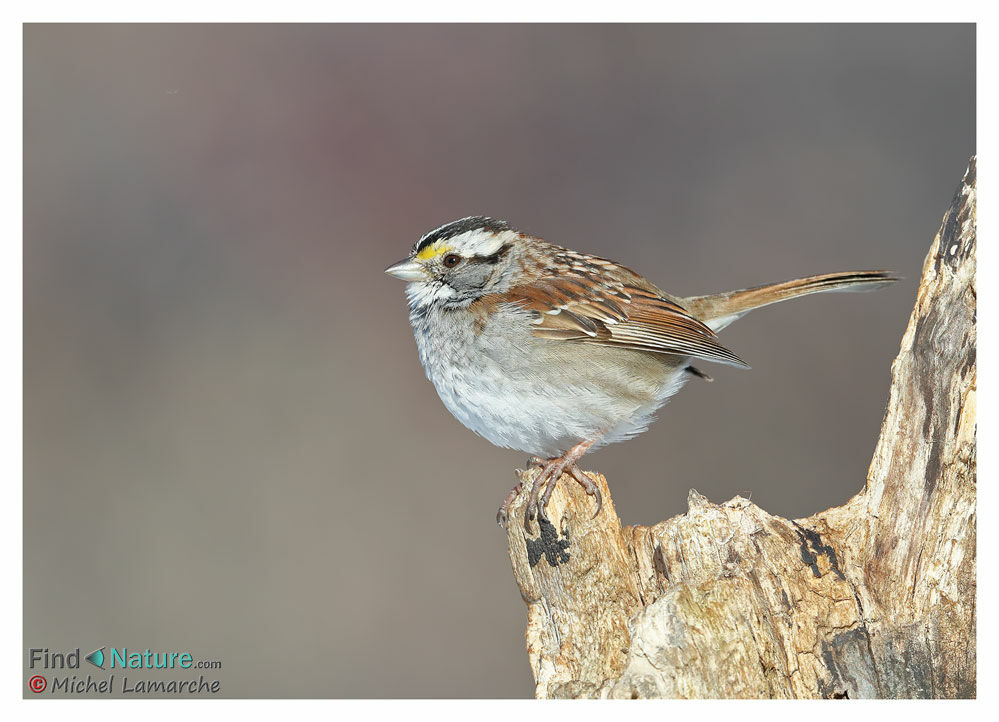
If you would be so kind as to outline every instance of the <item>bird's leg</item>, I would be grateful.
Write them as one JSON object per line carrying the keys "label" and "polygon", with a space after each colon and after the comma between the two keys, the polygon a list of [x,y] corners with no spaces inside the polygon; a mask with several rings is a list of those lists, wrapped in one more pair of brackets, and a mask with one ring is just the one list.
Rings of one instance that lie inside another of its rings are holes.
{"label": "bird's leg", "polygon": [[[562,474],[568,469],[571,473],[577,462],[595,443],[596,439],[578,443],[560,457],[549,459],[543,471],[536,477],[532,490],[525,517],[525,527],[529,530],[531,518],[535,516],[540,520],[548,521],[545,510],[556,485]],[[583,475],[586,483],[580,481],[587,493],[593,495],[590,489],[595,489],[595,485]],[[538,497],[541,486],[548,479],[548,487],[539,502]],[[596,495],[599,511],[601,504],[598,489]],[[580,480],[573,474],[574,479]]]}
{"label": "bird's leg", "polygon": [[554,466],[551,480],[546,489],[537,507],[537,515],[540,520],[549,521],[546,514],[545,510],[557,484],[557,482],[561,477],[565,470],[566,464],[560,460],[558,464]]}
{"label": "bird's leg", "polygon": [[[550,460],[536,477],[533,483],[528,503],[525,509],[525,514],[524,525],[526,530],[530,533],[530,520],[539,514],[538,503],[538,498],[542,487],[546,479],[550,478],[552,469],[559,459]],[[547,518],[542,515],[538,518],[544,518],[547,522]]]}

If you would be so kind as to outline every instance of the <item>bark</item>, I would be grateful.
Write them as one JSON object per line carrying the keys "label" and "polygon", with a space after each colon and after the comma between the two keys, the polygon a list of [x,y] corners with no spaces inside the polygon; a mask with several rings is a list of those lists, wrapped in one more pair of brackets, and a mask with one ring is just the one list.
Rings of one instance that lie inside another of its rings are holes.
{"label": "bark", "polygon": [[[513,502],[507,532],[514,574],[528,608],[527,648],[538,697],[689,698],[968,698],[976,695],[976,187],[976,163],[973,157],[925,261],[916,303],[893,365],[889,401],[865,488],[845,504],[796,521],[773,516],[741,497],[715,505],[692,489],[687,513],[652,526],[621,526],[605,478],[591,472],[604,497],[604,510],[592,520],[593,502],[569,477],[562,478],[547,509],[552,522],[527,533],[523,523],[525,492]],[[536,471],[521,474],[528,486]]]}

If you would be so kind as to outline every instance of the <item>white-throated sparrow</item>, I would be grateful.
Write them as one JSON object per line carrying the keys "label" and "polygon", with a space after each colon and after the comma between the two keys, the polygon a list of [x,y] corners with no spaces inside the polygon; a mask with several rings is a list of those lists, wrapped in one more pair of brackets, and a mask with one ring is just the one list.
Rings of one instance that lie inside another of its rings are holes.
{"label": "white-throated sparrow", "polygon": [[[745,367],[749,366],[719,342],[715,333],[754,308],[815,292],[872,289],[896,279],[882,270],[825,274],[727,293],[680,298],[667,294],[636,273],[612,261],[568,250],[513,229],[502,221],[476,215],[448,223],[421,237],[408,257],[386,269],[386,273],[406,281],[410,315],[421,361],[445,406],[462,424],[498,446],[527,452],[543,469],[532,486],[527,517],[545,518],[545,508],[560,476],[566,472],[595,497],[598,514],[602,505],[597,487],[576,464],[589,449],[632,437],[648,428],[655,412],[693,376],[709,378],[690,364],[693,358]],[[501,507],[496,521],[505,523],[507,506],[520,489],[516,486]]]}

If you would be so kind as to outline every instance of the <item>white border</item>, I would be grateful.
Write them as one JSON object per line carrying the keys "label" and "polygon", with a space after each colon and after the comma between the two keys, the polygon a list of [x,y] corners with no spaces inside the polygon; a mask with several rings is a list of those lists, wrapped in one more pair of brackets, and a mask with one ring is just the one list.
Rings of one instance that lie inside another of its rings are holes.
{"label": "white border", "polygon": [[[677,4],[621,2],[584,6],[577,2],[529,2],[517,0],[473,6],[466,2],[404,3],[395,1],[344,6],[292,0],[276,5],[197,2],[178,0],[167,5],[140,5],[122,2],[53,2],[15,9],[3,25],[3,97],[18,99],[4,114],[4,217],[13,228],[7,242],[1,244],[0,322],[7,345],[3,352],[2,442],[6,471],[2,532],[5,539],[3,621],[0,671],[5,719],[64,719],[86,704],[88,712],[103,719],[145,718],[158,719],[179,714],[217,714],[222,710],[248,718],[271,716],[277,711],[303,714],[342,713],[399,715],[403,711],[450,717],[570,714],[574,718],[605,717],[609,710],[593,704],[568,703],[562,709],[541,708],[529,701],[278,701],[191,700],[176,708],[168,701],[130,703],[122,700],[22,701],[23,682],[21,625],[22,613],[22,315],[22,156],[22,22],[453,22],[457,21],[566,22],[978,22],[978,129],[991,129],[995,121],[996,35],[992,21],[995,11],[986,2],[842,2],[811,5],[798,2],[747,3],[730,0]],[[995,508],[994,465],[990,443],[993,394],[988,380],[992,369],[995,298],[988,283],[979,285],[979,366],[986,366],[986,383],[979,395],[980,433],[984,435],[978,473],[987,483],[979,487],[979,508],[987,510],[986,523],[980,525],[979,598],[994,600],[994,564],[990,550],[995,549],[992,518]],[[627,702],[629,708],[612,711],[616,714],[718,714],[752,720],[783,712],[823,719],[843,716],[838,704],[828,703],[739,703]],[[993,699],[995,628],[987,607],[979,606],[979,698]],[[979,134],[980,237],[992,240],[989,180],[995,157],[991,133]],[[850,715],[884,714],[884,704],[906,704],[905,715],[939,716],[943,709],[919,703],[851,702]],[[994,242],[979,245],[980,278],[993,277]],[[982,713],[984,705],[972,701],[947,714]],[[671,705],[670,710],[647,710],[650,704]],[[941,198],[941,215],[948,200]]]}

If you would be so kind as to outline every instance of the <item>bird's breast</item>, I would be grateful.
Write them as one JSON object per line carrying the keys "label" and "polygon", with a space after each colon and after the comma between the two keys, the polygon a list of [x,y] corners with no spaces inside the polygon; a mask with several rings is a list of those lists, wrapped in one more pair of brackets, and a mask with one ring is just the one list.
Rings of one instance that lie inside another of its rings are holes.
{"label": "bird's breast", "polygon": [[581,441],[601,437],[605,444],[635,435],[647,428],[655,411],[683,384],[685,360],[590,344],[535,338],[529,314],[512,309],[484,316],[469,312],[432,311],[412,320],[422,365],[447,409],[464,425],[496,445],[544,457],[555,457]]}

